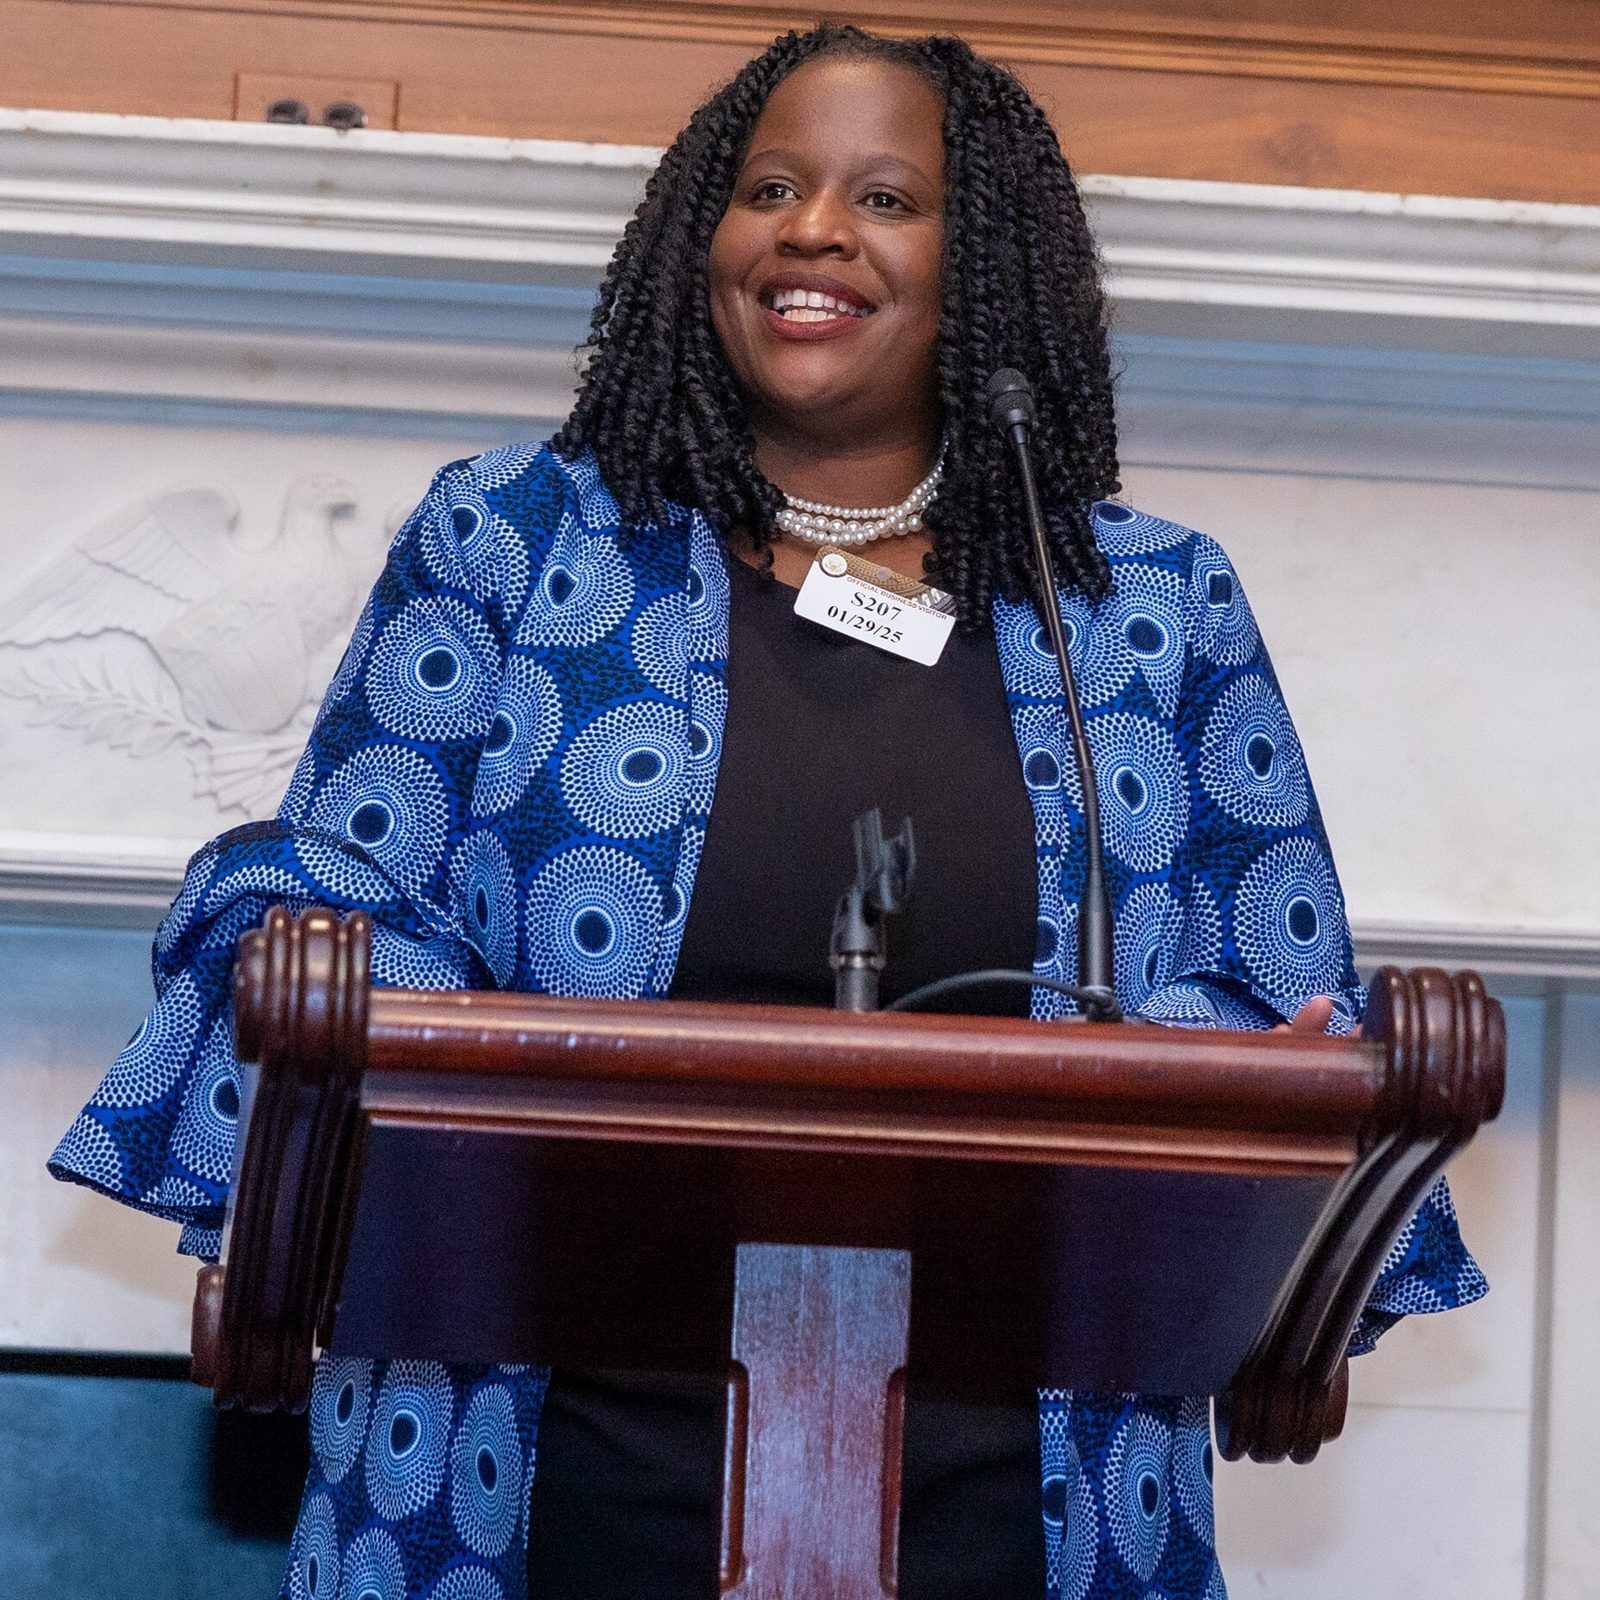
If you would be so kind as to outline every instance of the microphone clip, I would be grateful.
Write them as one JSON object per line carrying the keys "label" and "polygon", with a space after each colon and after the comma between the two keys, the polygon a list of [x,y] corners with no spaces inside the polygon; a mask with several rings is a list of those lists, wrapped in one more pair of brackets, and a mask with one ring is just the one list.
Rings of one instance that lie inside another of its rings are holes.
{"label": "microphone clip", "polygon": [[830,964],[835,974],[835,1007],[842,1011],[877,1011],[880,975],[886,963],[886,919],[904,909],[915,879],[916,855],[911,818],[905,818],[897,835],[886,838],[880,808],[874,807],[855,818],[852,829],[857,871],[853,882],[840,899],[835,915],[830,944]]}

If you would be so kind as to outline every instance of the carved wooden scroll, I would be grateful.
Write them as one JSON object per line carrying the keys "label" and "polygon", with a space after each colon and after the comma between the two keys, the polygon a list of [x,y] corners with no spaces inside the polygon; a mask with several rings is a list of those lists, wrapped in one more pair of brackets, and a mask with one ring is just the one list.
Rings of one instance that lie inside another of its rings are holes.
{"label": "carved wooden scroll", "polygon": [[1379,1096],[1362,1134],[1362,1156],[1343,1178],[1322,1213],[1255,1344],[1232,1385],[1216,1399],[1218,1445],[1225,1458],[1309,1461],[1343,1426],[1348,1387],[1346,1347],[1357,1317],[1388,1250],[1449,1158],[1500,1111],[1504,1088],[1505,1039],[1503,1013],[1473,972],[1452,977],[1433,968],[1406,972],[1381,968],[1372,985],[1363,1031],[1383,1051],[1384,1073]]}
{"label": "carved wooden scroll", "polygon": [[243,1086],[240,1126],[246,1130],[230,1203],[228,1266],[202,1268],[194,1321],[193,1377],[213,1388],[220,1403],[300,1411],[309,1402],[314,1330],[332,1275],[337,1213],[347,1175],[359,1085],[365,1061],[370,985],[370,923],[363,913],[343,920],[318,908],[295,918],[280,906],[269,911],[264,928],[241,941],[233,992],[235,1048],[241,1062],[258,1064]]}

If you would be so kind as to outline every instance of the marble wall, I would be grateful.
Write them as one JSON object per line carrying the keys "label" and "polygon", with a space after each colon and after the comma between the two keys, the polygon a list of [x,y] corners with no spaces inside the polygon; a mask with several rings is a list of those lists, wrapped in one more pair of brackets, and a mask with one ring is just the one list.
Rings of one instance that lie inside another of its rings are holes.
{"label": "marble wall", "polygon": [[[1402,1326],[1356,1368],[1347,1434],[1310,1468],[1224,1466],[1219,1481],[1220,1540],[1235,1596],[1580,1600],[1600,1595],[1597,1293],[1589,1261],[1600,1215],[1600,847],[1590,798],[1600,781],[1592,687],[1600,678],[1600,212],[1417,202],[1106,180],[1092,183],[1118,306],[1128,499],[1223,538],[1243,574],[1308,750],[1365,959],[1483,966],[1506,999],[1513,1048],[1506,1111],[1452,1172],[1465,1229],[1495,1288],[1479,1307]],[[194,843],[271,805],[387,536],[441,460],[547,428],[560,411],[588,291],[647,158],[639,152],[269,128],[187,134],[151,119],[64,117],[26,129],[0,112],[0,142],[29,131],[30,186],[0,182],[0,900],[0,1274],[0,1351],[185,1349],[192,1266],[172,1256],[173,1229],[47,1181],[42,1160],[145,1006],[150,929]]]}

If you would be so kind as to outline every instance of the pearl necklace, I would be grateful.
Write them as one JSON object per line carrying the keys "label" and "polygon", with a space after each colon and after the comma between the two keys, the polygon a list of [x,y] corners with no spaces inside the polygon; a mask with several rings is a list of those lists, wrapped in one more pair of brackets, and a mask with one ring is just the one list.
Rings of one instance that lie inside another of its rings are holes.
{"label": "pearl necklace", "polygon": [[774,517],[780,532],[802,541],[823,546],[862,544],[891,536],[902,536],[922,530],[921,515],[936,494],[943,470],[944,451],[942,445],[939,457],[929,474],[899,504],[877,508],[844,507],[814,502],[785,494],[783,504]]}

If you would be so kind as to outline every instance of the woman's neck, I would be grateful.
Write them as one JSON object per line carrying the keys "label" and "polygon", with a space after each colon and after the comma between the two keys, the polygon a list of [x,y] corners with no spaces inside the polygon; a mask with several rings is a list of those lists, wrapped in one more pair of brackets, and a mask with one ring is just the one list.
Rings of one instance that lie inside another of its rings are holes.
{"label": "woman's neck", "polygon": [[[917,430],[900,439],[825,448],[789,433],[773,438],[758,433],[754,459],[765,477],[788,495],[828,504],[859,508],[888,506],[902,500],[930,472],[938,453],[938,441]],[[930,545],[926,532],[887,539],[859,547],[857,552],[908,577],[920,578]],[[798,588],[819,547],[782,536],[772,546],[773,572],[780,581]],[[736,541],[735,552],[755,566],[761,560]]]}
{"label": "woman's neck", "polygon": [[756,438],[755,463],[764,476],[786,494],[813,501],[850,507],[876,507],[894,504],[904,498],[930,471],[937,456],[938,442],[918,430],[898,439],[820,449],[813,442],[792,436]]}

